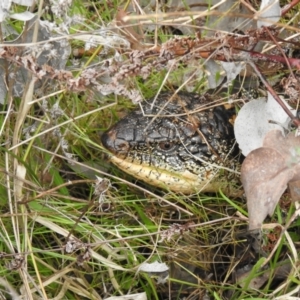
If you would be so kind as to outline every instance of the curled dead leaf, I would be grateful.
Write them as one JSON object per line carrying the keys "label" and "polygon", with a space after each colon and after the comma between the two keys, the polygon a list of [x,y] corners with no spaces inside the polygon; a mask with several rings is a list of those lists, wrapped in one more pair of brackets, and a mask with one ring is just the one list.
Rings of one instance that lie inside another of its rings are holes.
{"label": "curled dead leaf", "polygon": [[294,165],[300,162],[300,138],[293,133],[290,133],[286,136],[283,135],[281,131],[277,130],[270,130],[272,131],[268,132],[264,139],[263,143],[263,147],[269,147],[275,149],[279,152],[281,153],[281,154],[289,165],[292,164]]}
{"label": "curled dead leaf", "polygon": [[289,190],[291,195],[292,201],[300,201],[300,180],[295,180],[297,181],[293,181],[289,183]]}
{"label": "curled dead leaf", "polygon": [[241,171],[241,178],[247,199],[247,204],[249,216],[249,230],[259,229],[267,215],[272,215],[277,204],[281,196],[287,187],[288,183],[299,180],[300,174],[300,138],[291,133],[285,137],[279,130],[273,130],[266,134],[263,144],[263,146],[250,152],[243,163]]}

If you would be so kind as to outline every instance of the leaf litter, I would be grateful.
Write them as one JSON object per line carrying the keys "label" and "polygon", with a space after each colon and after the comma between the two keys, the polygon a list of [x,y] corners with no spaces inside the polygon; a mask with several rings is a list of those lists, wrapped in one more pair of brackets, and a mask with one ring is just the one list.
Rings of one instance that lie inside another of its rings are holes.
{"label": "leaf litter", "polygon": [[241,177],[247,199],[247,204],[249,216],[249,230],[259,229],[267,215],[272,215],[277,204],[281,196],[287,188],[288,184],[300,180],[300,137],[292,133],[284,136],[282,132],[278,130],[271,130],[264,138],[262,146],[250,152],[242,164]]}
{"label": "leaf litter", "polygon": [[[270,93],[268,93],[268,98],[260,98],[249,102],[244,105],[239,112],[234,124],[235,137],[244,156],[246,156],[252,151],[262,146],[265,135],[271,130],[276,129],[283,132],[288,126],[290,119],[281,107]],[[296,115],[296,111],[289,106],[286,102],[284,102],[294,115]]]}
{"label": "leaf litter", "polygon": [[[287,134],[291,120],[286,113],[269,92],[268,97],[250,101],[242,107],[236,119],[234,126],[235,136],[238,144],[244,156],[246,156],[241,169],[241,179],[247,200],[247,204],[249,217],[249,231],[259,229],[267,215],[271,216],[280,198],[289,185],[293,201],[300,199],[300,190],[299,186],[300,168],[299,164],[300,158],[300,139],[295,132]],[[291,108],[283,99],[285,106],[296,116],[296,110]]]}

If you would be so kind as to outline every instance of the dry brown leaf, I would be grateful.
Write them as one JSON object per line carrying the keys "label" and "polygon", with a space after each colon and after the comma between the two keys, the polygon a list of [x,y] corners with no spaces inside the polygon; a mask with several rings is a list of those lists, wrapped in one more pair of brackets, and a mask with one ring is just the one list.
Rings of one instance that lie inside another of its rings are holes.
{"label": "dry brown leaf", "polygon": [[241,171],[241,178],[245,191],[249,216],[249,230],[259,229],[267,215],[272,215],[279,199],[287,187],[288,183],[299,180],[300,172],[300,138],[291,133],[285,138],[279,130],[273,130],[268,133],[264,140],[263,147],[257,149],[253,151],[248,155],[243,163]]}
{"label": "dry brown leaf", "polygon": [[291,180],[293,173],[291,170],[285,167],[285,161],[279,152],[271,148],[258,148],[250,153],[245,160],[242,166],[241,177],[247,199],[247,203],[249,218],[249,230],[253,230],[261,227],[262,223],[268,214],[272,215],[276,205],[280,197],[287,187],[287,182]]}
{"label": "dry brown leaf", "polygon": [[300,180],[296,180],[298,181],[293,181],[289,183],[289,189],[291,196],[291,197],[294,202],[296,201],[300,201]]}
{"label": "dry brown leaf", "polygon": [[287,136],[283,136],[282,132],[278,130],[270,130],[266,135],[263,142],[263,147],[268,147],[273,148],[280,152],[288,162],[293,158],[293,159],[292,163],[299,163],[300,161],[300,138],[294,135],[296,134],[290,132]]}

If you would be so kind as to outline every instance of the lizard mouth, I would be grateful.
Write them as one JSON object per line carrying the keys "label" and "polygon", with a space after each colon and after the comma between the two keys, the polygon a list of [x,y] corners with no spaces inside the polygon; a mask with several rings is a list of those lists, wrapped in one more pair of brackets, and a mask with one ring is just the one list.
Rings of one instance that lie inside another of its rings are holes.
{"label": "lizard mouth", "polygon": [[[185,169],[182,173],[177,173],[145,164],[141,164],[140,162],[129,161],[125,159],[120,158],[114,155],[110,156],[110,161],[114,164],[120,169],[134,177],[147,183],[154,186],[180,193],[187,194],[195,193],[201,191],[210,192],[214,192],[220,188],[220,183],[217,188],[216,183],[210,181],[212,178],[205,180],[200,180],[198,175],[192,173]],[[207,174],[207,177],[212,177]]]}

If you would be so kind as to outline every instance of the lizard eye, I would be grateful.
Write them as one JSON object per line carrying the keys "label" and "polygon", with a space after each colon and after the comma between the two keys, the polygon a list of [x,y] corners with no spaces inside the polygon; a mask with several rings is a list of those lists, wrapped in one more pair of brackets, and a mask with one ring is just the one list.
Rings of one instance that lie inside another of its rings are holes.
{"label": "lizard eye", "polygon": [[159,142],[158,146],[159,146],[160,149],[165,151],[169,151],[174,147],[174,143],[166,141],[162,141],[164,142]]}

